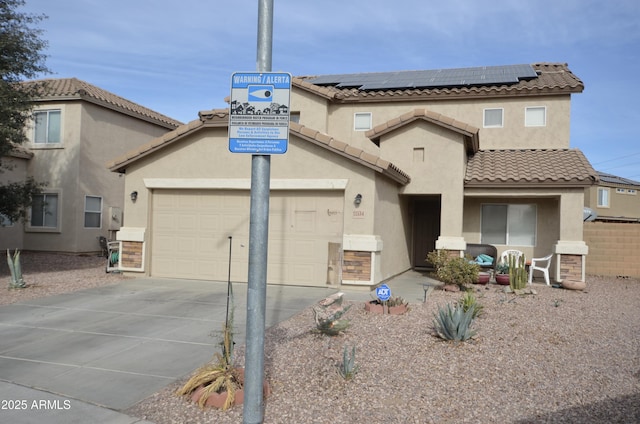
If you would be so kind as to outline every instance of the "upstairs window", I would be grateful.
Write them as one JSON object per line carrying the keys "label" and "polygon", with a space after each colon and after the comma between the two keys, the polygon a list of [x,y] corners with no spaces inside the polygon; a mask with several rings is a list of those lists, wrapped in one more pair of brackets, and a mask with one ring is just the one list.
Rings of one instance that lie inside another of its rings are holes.
{"label": "upstairs window", "polygon": [[503,127],[503,119],[504,109],[500,108],[494,108],[490,109],[484,109],[484,124],[483,124],[485,128],[498,128]]}
{"label": "upstairs window", "polygon": [[372,129],[372,113],[354,113],[354,131],[366,131]]}
{"label": "upstairs window", "polygon": [[58,224],[58,194],[42,194],[33,196],[33,202],[32,200],[30,225],[31,227],[52,228],[56,228]]}
{"label": "upstairs window", "polygon": [[536,226],[537,212],[536,205],[532,204],[514,204],[510,205],[502,204],[483,204],[481,212],[481,243],[486,244],[516,245],[519,246],[535,246],[536,238]]}
{"label": "upstairs window", "polygon": [[546,126],[546,107],[527,107],[525,110],[525,126],[529,127],[542,126]]}
{"label": "upstairs window", "polygon": [[59,144],[61,139],[61,114],[60,110],[46,110],[42,111],[37,111],[34,113],[35,121],[35,126],[34,143],[43,145],[50,144]]}
{"label": "upstairs window", "polygon": [[609,206],[609,189],[607,188],[598,188],[597,202],[597,206],[600,207],[604,207],[608,208]]}
{"label": "upstairs window", "polygon": [[94,196],[85,196],[84,226],[86,228],[101,228],[102,212],[102,198]]}

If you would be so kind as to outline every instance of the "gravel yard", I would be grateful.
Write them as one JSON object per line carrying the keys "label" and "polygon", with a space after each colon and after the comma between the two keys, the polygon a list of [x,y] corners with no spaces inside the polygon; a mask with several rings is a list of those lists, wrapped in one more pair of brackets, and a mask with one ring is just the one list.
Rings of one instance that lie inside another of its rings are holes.
{"label": "gravel yard", "polygon": [[66,255],[47,253],[21,252],[21,265],[25,282],[30,286],[26,289],[18,290],[7,290],[10,281],[9,272],[5,251],[0,262],[0,305],[63,293],[71,292],[76,290],[117,283],[125,278],[121,274],[105,273],[106,259],[98,256]]}
{"label": "gravel yard", "polygon": [[[370,315],[364,311],[362,302],[356,303],[346,315],[352,324],[345,334],[332,338],[315,333],[311,310],[307,309],[288,320],[266,331],[265,368],[272,392],[266,403],[265,416],[266,423],[571,423],[640,423],[640,280],[588,277],[586,291],[580,292],[535,285],[538,294],[518,297],[502,293],[497,285],[474,287],[485,312],[473,323],[479,334],[471,342],[455,344],[434,337],[432,327],[433,315],[438,306],[460,299],[460,293],[433,291],[426,303],[412,303],[408,313],[401,316]],[[24,290],[0,290],[0,304],[118,282],[123,276],[104,273],[104,258],[24,253],[25,280],[35,286]],[[228,411],[204,410],[173,394],[184,380],[170,386],[124,412],[157,423],[242,423],[242,407],[237,406]],[[356,348],[357,375],[350,381],[344,381],[336,371],[344,346]],[[5,287],[9,283],[5,264],[0,269],[0,278]],[[237,362],[242,363],[242,347],[236,349]]]}

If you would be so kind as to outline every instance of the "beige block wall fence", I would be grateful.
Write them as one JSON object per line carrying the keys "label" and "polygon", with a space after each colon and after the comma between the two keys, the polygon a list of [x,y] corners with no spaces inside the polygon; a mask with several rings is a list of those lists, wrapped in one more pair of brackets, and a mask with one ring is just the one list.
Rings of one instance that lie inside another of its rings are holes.
{"label": "beige block wall fence", "polygon": [[584,240],[590,249],[586,262],[586,273],[590,275],[596,275],[640,278],[640,223],[622,223],[588,222],[584,224]]}

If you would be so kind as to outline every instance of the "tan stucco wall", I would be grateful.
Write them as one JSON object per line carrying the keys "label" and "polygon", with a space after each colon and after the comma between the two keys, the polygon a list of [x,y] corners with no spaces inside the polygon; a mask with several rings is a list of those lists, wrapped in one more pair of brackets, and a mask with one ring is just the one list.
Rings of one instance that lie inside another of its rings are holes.
{"label": "tan stucco wall", "polygon": [[[2,172],[0,172],[0,185],[18,182],[23,182],[26,178],[28,160],[26,159],[11,157],[1,157],[2,167]],[[23,240],[24,236],[23,225],[21,222],[16,222],[9,226],[0,227],[0,250],[5,251],[8,249],[23,249]]]}
{"label": "tan stucco wall", "polygon": [[[589,207],[595,211],[599,216],[614,217],[622,217],[636,219],[640,219],[640,187],[627,186],[629,187],[594,185],[587,189],[585,193],[585,206]],[[609,207],[598,207],[598,199],[597,195],[599,187],[608,189],[609,193]],[[629,189],[636,191],[635,194],[621,193],[616,192],[618,188],[622,188],[626,191]]]}
{"label": "tan stucco wall", "polygon": [[[442,210],[441,225],[441,236],[461,237],[462,228],[463,186],[466,165],[466,156],[462,135],[433,124],[420,120],[382,137],[380,141],[381,156],[390,161],[409,174],[412,178],[410,183],[401,189],[401,194],[408,195],[441,194],[441,206]],[[423,152],[424,156],[419,155]]]}
{"label": "tan stucco wall", "polygon": [[383,177],[378,176],[376,186],[376,206],[375,215],[374,234],[379,235],[383,243],[383,253],[380,257],[381,273],[377,282],[390,278],[411,268],[411,223],[409,215],[409,204],[408,197],[400,195],[396,184]]}
{"label": "tan stucco wall", "polygon": [[[569,148],[570,138],[570,95],[538,97],[532,98],[528,97],[484,98],[479,99],[465,98],[461,100],[372,103],[332,103],[329,107],[328,121],[325,132],[322,128],[315,128],[314,125],[323,125],[326,114],[320,113],[317,105],[308,110],[297,106],[296,101],[307,107],[314,100],[295,95],[299,89],[294,88],[292,96],[292,110],[302,110],[300,123],[330,134],[336,138],[369,152],[376,153],[377,147],[365,135],[365,131],[354,131],[354,113],[359,112],[372,112],[372,126],[374,127],[415,109],[427,109],[469,124],[480,129],[480,149],[529,148]],[[525,107],[546,106],[546,127],[525,127]],[[504,124],[502,128],[483,128],[484,108],[504,108]],[[315,95],[316,103],[326,104],[326,100]]]}
{"label": "tan stucco wall", "polygon": [[328,133],[327,124],[329,118],[328,107],[328,100],[303,90],[295,89],[291,89],[291,111],[295,113],[300,113],[300,124],[324,133]]}
{"label": "tan stucco wall", "polygon": [[[139,193],[137,202],[125,201],[124,210],[126,227],[145,228],[145,236],[147,243],[145,270],[149,271],[149,259],[152,254],[151,245],[150,219],[154,213],[150,208],[153,191],[145,186],[153,179],[155,185],[169,185],[180,179],[182,184],[199,184],[204,188],[215,190],[211,185],[213,180],[236,180],[251,181],[251,155],[229,153],[228,147],[227,128],[205,128],[138,161],[127,169],[125,184],[125,194],[135,190]],[[358,234],[373,235],[374,227],[375,176],[376,171],[365,167],[292,135],[287,153],[271,156],[271,181],[277,180],[298,179],[298,189],[304,189],[304,181],[329,180],[347,180],[343,213],[345,234]],[[353,200],[357,194],[362,194],[363,201],[359,208],[354,205]],[[364,215],[354,215],[354,211],[365,211]],[[313,184],[308,189],[313,190]]]}
{"label": "tan stucco wall", "polygon": [[[124,179],[106,168],[106,163],[110,160],[169,131],[157,125],[88,103],[75,101],[61,103],[49,102],[38,106],[35,110],[50,109],[60,109],[62,116],[61,130],[62,142],[60,146],[42,148],[29,143],[35,155],[29,165],[29,172],[36,180],[48,182],[46,191],[58,192],[60,228],[54,231],[27,228],[24,241],[25,249],[36,250],[74,252],[87,252],[100,250],[97,240],[98,235],[110,236],[108,230],[111,218],[108,213],[110,206],[122,208],[124,200]],[[84,203],[86,195],[103,197],[102,229],[84,229]],[[34,131],[30,127],[27,133],[31,141]]]}

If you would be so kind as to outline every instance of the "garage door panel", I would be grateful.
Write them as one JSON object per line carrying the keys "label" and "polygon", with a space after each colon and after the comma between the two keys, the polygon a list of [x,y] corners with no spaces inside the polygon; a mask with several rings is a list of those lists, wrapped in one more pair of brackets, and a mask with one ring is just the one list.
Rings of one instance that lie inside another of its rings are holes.
{"label": "garage door panel", "polygon": [[[155,276],[225,281],[228,277],[229,235],[233,236],[233,246],[231,274],[232,281],[247,281],[250,195],[248,191],[200,190],[156,190],[153,195],[151,261],[151,274]],[[269,283],[326,286],[328,244],[342,242],[342,216],[343,192],[288,191],[271,193],[270,201],[268,263],[267,274]]]}
{"label": "garage door panel", "polygon": [[316,232],[316,215],[315,211],[296,211],[294,217],[294,232],[299,233],[308,234]]}

